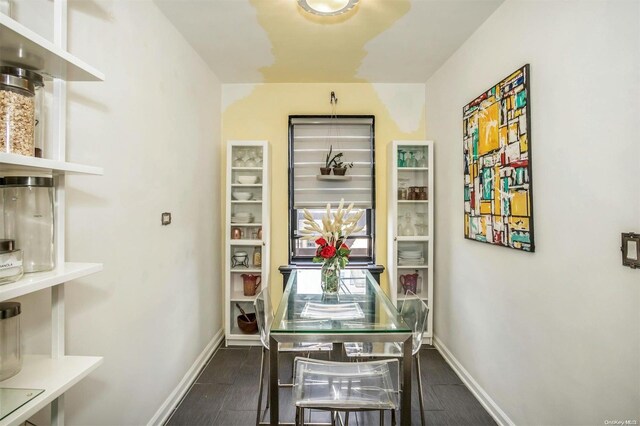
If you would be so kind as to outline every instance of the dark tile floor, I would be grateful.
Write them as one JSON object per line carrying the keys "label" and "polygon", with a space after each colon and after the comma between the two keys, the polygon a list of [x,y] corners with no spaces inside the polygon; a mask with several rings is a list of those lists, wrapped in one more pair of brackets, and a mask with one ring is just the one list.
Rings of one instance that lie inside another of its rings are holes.
{"label": "dark tile floor", "polygon": [[[211,359],[183,400],[174,412],[167,424],[179,426],[214,425],[227,426],[247,426],[255,424],[261,347],[226,348],[221,347]],[[436,349],[426,345],[421,352],[422,373],[425,397],[425,417],[427,425],[496,425],[493,420],[449,366]],[[293,422],[294,418],[291,389],[282,388],[280,401],[282,421]],[[379,424],[378,413],[361,413],[356,424],[352,416],[351,423],[362,426]],[[290,382],[292,356],[283,355],[280,370],[281,381]],[[327,413],[311,412],[311,422],[324,422],[329,420]],[[417,409],[412,412],[412,424],[420,426],[420,411]],[[419,407],[416,389],[413,400],[415,407]],[[385,424],[391,424],[388,418]]]}

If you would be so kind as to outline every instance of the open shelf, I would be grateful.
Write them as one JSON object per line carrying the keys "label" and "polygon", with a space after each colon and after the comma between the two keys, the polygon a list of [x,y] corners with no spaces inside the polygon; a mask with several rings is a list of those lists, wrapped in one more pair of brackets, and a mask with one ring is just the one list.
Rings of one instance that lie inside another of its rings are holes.
{"label": "open shelf", "polygon": [[428,269],[428,265],[399,265],[398,264],[397,269]]}
{"label": "open shelf", "polygon": [[46,172],[52,174],[78,174],[103,175],[103,169],[98,167],[47,159],[0,152],[0,174],[8,172],[20,172],[29,174],[35,172]]}
{"label": "open shelf", "polygon": [[262,203],[262,200],[231,200],[231,203],[236,204],[257,204]]}
{"label": "open shelf", "polygon": [[243,268],[241,269],[237,268],[234,268],[230,269],[231,274],[232,273],[260,273],[263,271],[259,268]]}
{"label": "open shelf", "polygon": [[256,295],[252,296],[245,296],[243,292],[244,291],[232,291],[230,297],[230,301],[233,302],[249,302],[254,303],[252,302],[256,299]]}
{"label": "open shelf", "polygon": [[262,240],[249,240],[235,239],[231,239],[230,245],[233,246],[262,246]]}
{"label": "open shelf", "polygon": [[23,366],[21,371],[15,376],[1,382],[0,386],[4,388],[21,388],[44,389],[45,391],[0,421],[1,425],[19,425],[65,392],[98,367],[103,361],[103,357],[77,356],[66,356],[56,359],[43,355],[24,355],[23,360]]}
{"label": "open shelf", "polygon": [[429,240],[429,236],[398,236],[396,241],[405,242],[416,242],[427,241]]}
{"label": "open shelf", "polygon": [[396,201],[400,204],[418,203],[422,203],[424,204],[428,203],[428,200],[398,200]]}
{"label": "open shelf", "polygon": [[[67,262],[51,271],[35,273],[25,274],[22,279],[16,282],[0,286],[0,301],[8,300],[40,290],[73,280],[101,271],[104,265],[98,263],[77,263]],[[3,381],[0,386],[4,385]]]}
{"label": "open shelf", "polygon": [[261,171],[262,169],[262,167],[232,167],[231,170],[236,171]]}
{"label": "open shelf", "polygon": [[262,185],[261,183],[251,184],[244,184],[235,183],[231,184],[231,187],[262,187]]}
{"label": "open shelf", "polygon": [[[404,301],[408,299],[409,299],[413,298],[404,294],[398,294],[397,297],[397,301],[399,302]],[[417,294],[418,298],[419,298],[427,303],[428,306],[428,297],[427,297],[422,294]]]}
{"label": "open shelf", "polygon": [[6,15],[0,13],[0,47],[2,63],[11,64],[19,64],[32,69],[36,69],[49,76],[69,81],[104,81],[104,74],[69,53]]}

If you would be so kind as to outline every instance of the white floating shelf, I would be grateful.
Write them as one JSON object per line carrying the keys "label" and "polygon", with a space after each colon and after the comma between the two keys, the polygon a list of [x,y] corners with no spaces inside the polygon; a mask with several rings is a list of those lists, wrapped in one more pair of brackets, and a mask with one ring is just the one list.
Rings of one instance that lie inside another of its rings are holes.
{"label": "white floating shelf", "polygon": [[398,264],[397,269],[428,269],[428,265],[399,265]]}
{"label": "white floating shelf", "polygon": [[231,203],[236,204],[257,204],[262,203],[262,200],[231,200]]}
{"label": "white floating shelf", "polygon": [[[98,263],[75,263],[67,262],[52,271],[35,273],[25,274],[22,279],[16,282],[0,286],[0,301],[8,300],[40,290],[96,273],[103,269],[103,265]],[[3,381],[0,385],[4,385]]]}
{"label": "white floating shelf", "polygon": [[65,392],[98,367],[103,361],[103,357],[77,356],[67,356],[57,359],[53,359],[48,356],[40,355],[24,355],[23,360],[23,366],[21,371],[15,376],[1,382],[0,386],[4,388],[21,388],[44,389],[45,391],[0,421],[0,425],[18,425],[29,419],[34,414]]}
{"label": "white floating shelf", "polygon": [[428,200],[400,200],[396,201],[400,204],[403,204],[408,203],[406,204],[413,203],[428,203]]}
{"label": "white floating shelf", "polygon": [[427,171],[429,170],[428,167],[398,167],[397,170],[400,171]]}
{"label": "white floating shelf", "polygon": [[316,179],[318,180],[325,181],[349,181],[353,178],[352,177],[347,175],[343,176],[335,175],[316,175]]}
{"label": "white floating shelf", "polygon": [[235,239],[231,239],[230,241],[230,245],[233,246],[262,246],[263,243],[262,240],[249,240]]}
{"label": "white floating shelf", "polygon": [[426,236],[397,236],[397,241],[402,242],[421,242],[428,241],[430,237]]}
{"label": "white floating shelf", "polygon": [[263,225],[260,223],[253,222],[247,223],[237,223],[231,222],[231,226],[234,227],[260,227]]}
{"label": "white floating shelf", "polygon": [[232,167],[231,169],[234,171],[261,171],[262,169],[262,167]]}
{"label": "white floating shelf", "polygon": [[46,75],[69,81],[104,81],[104,74],[54,44],[6,15],[0,13],[0,62],[4,64],[21,64],[29,68],[39,70]]}
{"label": "white floating shelf", "polygon": [[100,167],[90,166],[79,164],[34,157],[5,153],[0,152],[0,174],[9,172],[13,173],[18,172],[24,173],[43,172],[54,174],[79,174],[102,175],[104,170]]}
{"label": "white floating shelf", "polygon": [[261,183],[251,184],[241,184],[235,183],[230,185],[233,187],[262,187],[262,185]]}

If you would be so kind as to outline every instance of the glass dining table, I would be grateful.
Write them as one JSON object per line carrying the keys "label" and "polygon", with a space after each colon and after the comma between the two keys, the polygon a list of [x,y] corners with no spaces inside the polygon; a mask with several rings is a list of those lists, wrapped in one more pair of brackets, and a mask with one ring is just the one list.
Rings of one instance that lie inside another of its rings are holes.
{"label": "glass dining table", "polygon": [[[412,330],[401,318],[397,310],[368,271],[363,269],[345,269],[341,275],[341,287],[338,296],[326,296],[322,294],[319,269],[297,269],[291,273],[280,303],[274,317],[270,332],[270,348],[277,348],[279,343],[302,343],[306,342],[333,343],[332,360],[340,360],[343,356],[343,342],[404,342],[403,351],[401,395],[411,396],[412,340]],[[270,425],[279,425],[278,350],[269,350],[270,374],[269,380],[270,392]],[[411,425],[411,397],[401,398],[400,417],[401,425]]]}

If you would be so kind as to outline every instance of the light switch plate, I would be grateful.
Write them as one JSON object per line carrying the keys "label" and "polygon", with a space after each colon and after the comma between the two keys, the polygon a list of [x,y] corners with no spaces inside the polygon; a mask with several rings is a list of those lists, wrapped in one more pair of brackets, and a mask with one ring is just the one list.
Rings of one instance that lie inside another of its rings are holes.
{"label": "light switch plate", "polygon": [[162,212],[161,222],[163,226],[165,226],[171,224],[171,213],[169,212],[164,212],[163,214]]}
{"label": "light switch plate", "polygon": [[634,269],[640,268],[640,234],[634,233],[622,233],[622,244],[621,248],[622,254],[622,260],[623,266],[628,266]]}

